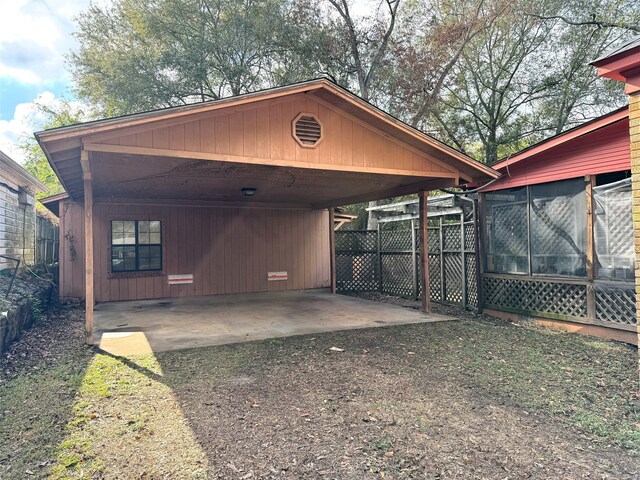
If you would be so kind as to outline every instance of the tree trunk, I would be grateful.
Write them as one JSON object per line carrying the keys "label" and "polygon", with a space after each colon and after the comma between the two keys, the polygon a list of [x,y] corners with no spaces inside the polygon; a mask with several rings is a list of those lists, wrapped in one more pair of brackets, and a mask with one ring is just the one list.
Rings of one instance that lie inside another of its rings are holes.
{"label": "tree trunk", "polygon": [[[378,219],[373,214],[373,212],[368,212],[367,226],[367,230],[377,230],[378,226]],[[370,201],[368,205],[369,208],[374,207],[378,205],[378,201]]]}

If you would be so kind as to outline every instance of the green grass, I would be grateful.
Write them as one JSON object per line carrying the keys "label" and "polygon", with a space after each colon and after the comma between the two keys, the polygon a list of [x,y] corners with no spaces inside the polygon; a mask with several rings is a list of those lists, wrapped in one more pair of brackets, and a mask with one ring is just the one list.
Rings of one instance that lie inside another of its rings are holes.
{"label": "green grass", "polygon": [[470,387],[482,390],[510,404],[534,413],[550,415],[593,436],[595,440],[640,451],[640,392],[638,384],[638,362],[636,349],[625,345],[572,334],[561,334],[542,329],[465,322],[461,327],[470,340],[459,349],[459,361],[465,371],[458,376]]}

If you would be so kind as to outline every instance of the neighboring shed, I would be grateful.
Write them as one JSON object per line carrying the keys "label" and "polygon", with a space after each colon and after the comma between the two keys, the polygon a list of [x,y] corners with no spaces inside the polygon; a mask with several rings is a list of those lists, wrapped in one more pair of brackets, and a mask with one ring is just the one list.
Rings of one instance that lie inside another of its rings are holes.
{"label": "neighboring shed", "polygon": [[494,165],[504,175],[498,181],[483,189],[480,195],[483,255],[482,268],[482,288],[483,304],[490,314],[512,317],[519,315],[529,316],[563,328],[612,337],[636,344],[635,285],[635,264],[632,215],[629,126],[629,110],[625,107],[532,146]]}
{"label": "neighboring shed", "polygon": [[[25,263],[31,265],[36,262],[36,218],[35,195],[47,190],[46,186],[0,150],[0,255],[21,259]],[[0,256],[0,269],[16,266],[15,262]]]}
{"label": "neighboring shed", "polygon": [[[236,97],[76,125],[35,134],[69,196],[46,204],[51,209],[59,208],[61,235],[60,264],[60,296],[87,298],[87,341],[92,342],[92,323],[94,302],[332,287],[335,292],[334,207],[414,193],[421,196],[421,233],[426,235],[426,191],[499,176],[492,169],[414,129],[327,80],[316,80]],[[429,311],[428,266],[425,260],[420,269],[425,286],[422,307]]]}

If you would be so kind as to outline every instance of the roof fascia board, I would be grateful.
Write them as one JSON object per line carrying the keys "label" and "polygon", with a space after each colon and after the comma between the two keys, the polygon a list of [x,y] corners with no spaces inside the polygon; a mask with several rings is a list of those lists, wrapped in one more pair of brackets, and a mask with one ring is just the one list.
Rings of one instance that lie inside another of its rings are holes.
{"label": "roof fascia board", "polygon": [[13,177],[11,180],[15,182],[20,187],[30,187],[39,192],[45,192],[49,190],[46,185],[3,152],[0,152],[0,162],[7,174]]}

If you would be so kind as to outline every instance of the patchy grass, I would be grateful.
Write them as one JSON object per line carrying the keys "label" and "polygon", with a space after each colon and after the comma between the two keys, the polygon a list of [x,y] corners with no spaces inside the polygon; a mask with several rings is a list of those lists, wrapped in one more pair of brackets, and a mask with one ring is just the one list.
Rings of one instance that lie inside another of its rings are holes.
{"label": "patchy grass", "polygon": [[[21,358],[19,346],[4,364],[0,394],[0,478],[363,478],[635,478],[640,470],[640,410],[637,349],[620,344],[484,319],[340,332],[121,358],[82,347],[81,311],[72,309],[62,313],[68,318],[66,334],[41,335],[55,328],[46,322],[33,331],[32,345],[52,341],[60,346],[46,355]],[[330,351],[334,345],[345,351]]]}

